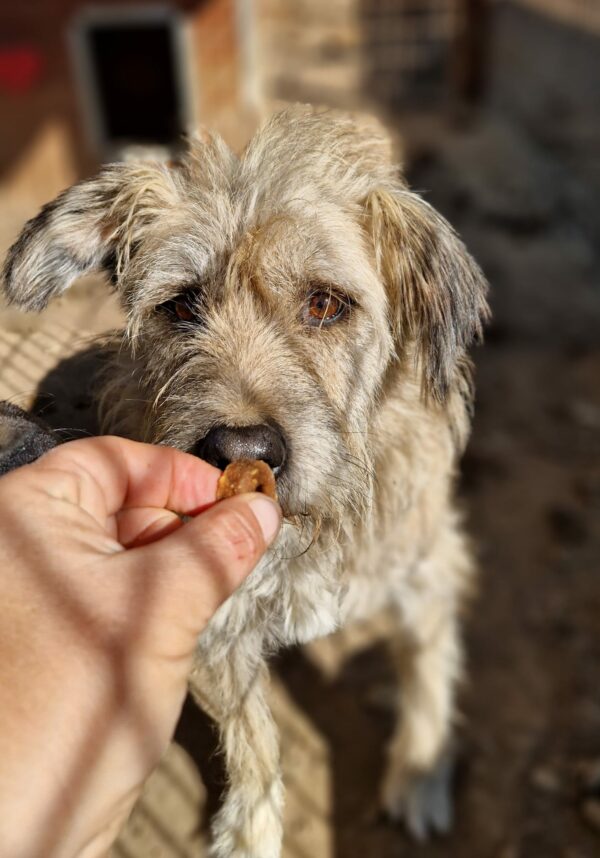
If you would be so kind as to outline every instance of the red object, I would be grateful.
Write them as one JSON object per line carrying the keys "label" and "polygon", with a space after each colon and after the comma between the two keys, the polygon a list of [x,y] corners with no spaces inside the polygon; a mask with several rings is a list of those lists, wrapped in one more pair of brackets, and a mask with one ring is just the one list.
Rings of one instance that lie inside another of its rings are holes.
{"label": "red object", "polygon": [[0,48],[0,90],[16,94],[23,94],[31,90],[40,77],[43,63],[41,54],[34,48],[23,46],[24,47]]}

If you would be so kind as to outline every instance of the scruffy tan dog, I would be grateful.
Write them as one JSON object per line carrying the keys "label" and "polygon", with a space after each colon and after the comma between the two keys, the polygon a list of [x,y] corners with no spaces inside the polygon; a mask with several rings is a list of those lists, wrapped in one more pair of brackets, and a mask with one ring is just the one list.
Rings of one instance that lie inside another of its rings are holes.
{"label": "scruffy tan dog", "polygon": [[349,620],[390,605],[398,621],[394,654],[402,690],[402,715],[390,747],[383,797],[386,809],[419,836],[449,827],[447,760],[455,683],[462,670],[458,617],[474,573],[452,496],[456,463],[468,435],[472,388],[467,348],[479,335],[487,309],[484,277],[446,221],[408,188],[391,162],[389,142],[380,129],[334,112],[296,105],[277,114],[258,132],[240,158],[210,134],[193,141],[186,157],[175,168],[155,163],[115,165],[63,193],[28,224],[8,255],[4,274],[7,297],[24,308],[41,309],[83,272],[108,268],[128,317],[127,331],[115,338],[113,366],[104,399],[107,422],[113,432],[194,452],[220,466],[240,457],[263,458],[274,468],[286,521],[276,545],[237,593],[221,608],[199,642],[195,683],[199,702],[220,726],[230,789],[214,822],[212,854],[216,858],[278,858],[281,849],[283,796],[276,729],[265,698],[266,654],[275,648],[325,635]]}

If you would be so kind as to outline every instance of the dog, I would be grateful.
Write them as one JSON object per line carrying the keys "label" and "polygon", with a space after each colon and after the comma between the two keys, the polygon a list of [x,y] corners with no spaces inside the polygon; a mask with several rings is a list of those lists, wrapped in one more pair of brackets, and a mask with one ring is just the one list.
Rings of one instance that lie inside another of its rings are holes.
{"label": "dog", "polygon": [[119,163],[65,191],[29,222],[9,252],[4,269],[4,289],[10,302],[38,311],[86,271],[106,269],[127,313],[127,329],[110,339],[111,367],[101,401],[106,426],[115,434],[190,451],[221,468],[238,457],[265,459],[275,473],[285,523],[275,544],[240,589],[221,607],[200,639],[193,684],[196,700],[218,724],[229,782],[223,805],[213,821],[212,858],[279,858],[281,850],[283,798],[277,732],[265,698],[267,654],[283,646],[310,641],[386,606],[394,615],[397,629],[391,649],[402,692],[397,726],[390,743],[382,796],[386,811],[419,838],[450,827],[449,766],[456,686],[462,672],[460,614],[474,585],[474,564],[452,493],[458,463],[468,437],[473,399],[472,367],[467,351],[480,338],[488,312],[486,279],[449,224],[408,186],[393,162],[389,138],[378,123],[311,106],[293,106],[274,114],[237,158],[219,137],[206,133],[194,139],[180,163]]}

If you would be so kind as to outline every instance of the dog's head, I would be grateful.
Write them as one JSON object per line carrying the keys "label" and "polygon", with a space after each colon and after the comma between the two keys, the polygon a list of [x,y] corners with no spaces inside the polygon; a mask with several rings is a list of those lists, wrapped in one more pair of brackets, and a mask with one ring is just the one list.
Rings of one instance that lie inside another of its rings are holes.
{"label": "dog's head", "polygon": [[26,308],[39,309],[66,289],[74,278],[93,269],[107,268],[129,318],[126,340],[133,354],[144,411],[142,419],[144,438],[195,452],[220,466],[237,457],[263,458],[274,467],[284,508],[291,514],[309,512],[320,517],[363,507],[370,494],[374,427],[389,392],[403,384],[419,388],[422,401],[438,411],[458,382],[466,348],[479,336],[486,309],[484,278],[447,222],[404,184],[391,163],[389,142],[380,129],[331,111],[296,106],[278,113],[260,130],[239,159],[218,139],[207,135],[192,142],[187,156],[176,166],[147,163],[116,165],[63,193],[26,226],[8,256],[3,276],[8,299]]}

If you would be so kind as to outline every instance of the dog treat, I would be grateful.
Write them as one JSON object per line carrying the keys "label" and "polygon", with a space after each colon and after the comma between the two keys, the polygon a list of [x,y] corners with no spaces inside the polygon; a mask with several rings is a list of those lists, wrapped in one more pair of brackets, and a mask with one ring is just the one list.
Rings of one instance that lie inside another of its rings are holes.
{"label": "dog treat", "polygon": [[217,500],[221,500],[235,495],[252,492],[263,493],[272,499],[277,500],[275,477],[270,467],[262,460],[241,459],[228,465],[219,479],[217,486]]}

